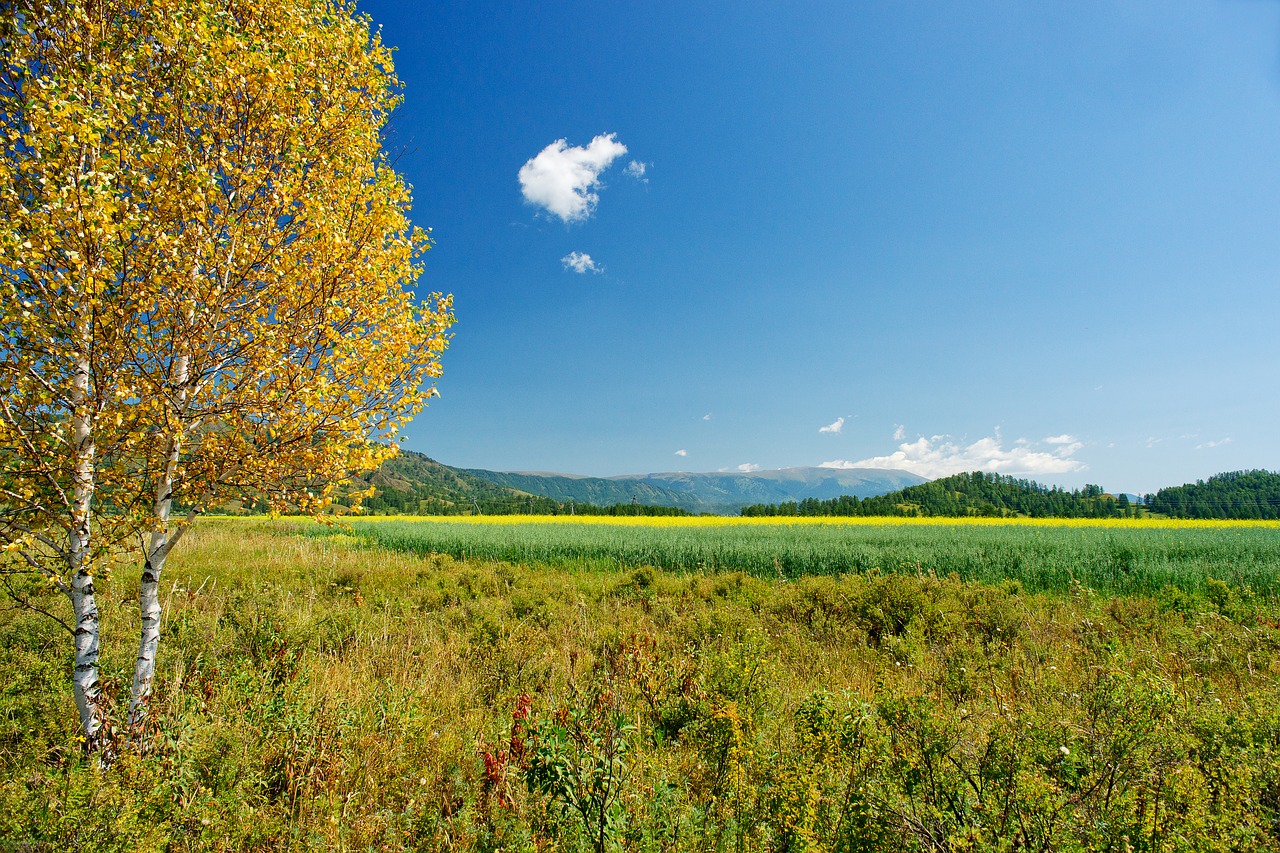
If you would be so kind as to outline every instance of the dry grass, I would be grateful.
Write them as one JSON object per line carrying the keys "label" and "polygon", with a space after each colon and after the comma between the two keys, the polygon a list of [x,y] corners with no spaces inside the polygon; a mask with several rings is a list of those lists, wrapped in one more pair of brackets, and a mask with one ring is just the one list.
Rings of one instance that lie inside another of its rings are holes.
{"label": "dry grass", "polygon": [[[1225,584],[1198,595],[1106,598],[1081,587],[1057,596],[931,577],[859,576],[766,580],[739,573],[671,573],[505,564],[386,550],[345,535],[315,536],[295,522],[239,521],[200,525],[171,560],[152,746],[103,777],[78,759],[66,672],[70,644],[33,615],[0,616],[3,727],[0,838],[28,849],[282,850],[305,846],[357,850],[464,850],[952,849],[1011,850],[1017,843],[1046,849],[1247,850],[1280,846],[1280,636],[1275,608]],[[133,590],[122,575],[103,585],[108,682],[122,687],[134,644]],[[588,778],[613,780],[602,831],[566,805]],[[523,694],[532,702],[529,720],[512,721]]]}

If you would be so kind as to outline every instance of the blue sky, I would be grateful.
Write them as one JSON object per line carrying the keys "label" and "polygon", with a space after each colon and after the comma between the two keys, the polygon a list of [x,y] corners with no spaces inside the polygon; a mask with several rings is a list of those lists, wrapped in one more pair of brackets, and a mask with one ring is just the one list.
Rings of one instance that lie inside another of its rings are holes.
{"label": "blue sky", "polygon": [[456,466],[595,474],[859,464],[909,468],[930,477],[961,470],[997,470],[1046,482],[1142,492],[1238,468],[1280,468],[1280,6],[1269,0],[1094,3],[656,3],[361,3],[396,52],[406,102],[389,127],[388,145],[414,189],[414,221],[435,237],[418,290],[453,292],[458,320],[436,401],[409,427],[405,446]]}

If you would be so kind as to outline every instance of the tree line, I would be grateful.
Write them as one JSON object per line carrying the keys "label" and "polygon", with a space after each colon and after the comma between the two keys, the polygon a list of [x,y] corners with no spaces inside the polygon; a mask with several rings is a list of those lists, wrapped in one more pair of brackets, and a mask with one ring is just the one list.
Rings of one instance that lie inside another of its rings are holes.
{"label": "tree line", "polygon": [[1173,518],[1208,519],[1280,519],[1280,473],[1254,469],[1221,473],[1206,480],[1174,487],[1167,487],[1145,497],[1144,502],[1149,511]]}
{"label": "tree line", "polygon": [[1138,511],[1124,495],[1117,497],[1107,494],[1098,485],[1086,485],[1083,489],[1067,490],[1009,476],[979,472],[959,474],[874,497],[843,496],[826,500],[812,499],[776,504],[758,504],[743,508],[741,515],[750,517],[789,516],[1006,517],[1011,516],[1080,518],[1112,518],[1133,517]]}
{"label": "tree line", "polygon": [[573,501],[562,501],[535,495],[516,495],[458,500],[453,500],[431,495],[420,497],[411,492],[388,488],[363,501],[363,507],[368,515],[436,515],[447,516],[470,515],[569,515],[596,516],[691,516],[690,512],[678,507],[625,503],[598,505]]}

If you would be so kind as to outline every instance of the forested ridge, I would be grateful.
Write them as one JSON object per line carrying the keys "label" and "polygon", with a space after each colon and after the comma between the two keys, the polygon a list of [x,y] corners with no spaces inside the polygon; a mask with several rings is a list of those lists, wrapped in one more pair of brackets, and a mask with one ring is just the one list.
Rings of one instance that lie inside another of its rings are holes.
{"label": "forested ridge", "polygon": [[[1280,473],[1261,470],[1226,472],[1196,483],[1164,488],[1133,503],[1127,495],[1111,495],[1095,484],[1072,490],[1015,477],[981,472],[962,473],[875,497],[860,498],[853,496],[748,505],[740,511],[743,516],[859,516],[1120,518],[1147,515],[1204,519],[1280,519]],[[374,488],[374,494],[362,502],[369,514],[447,515],[562,514],[597,515],[689,515],[687,510],[675,507],[624,502],[602,504],[537,495],[491,481],[468,470],[453,468],[414,451],[403,451],[374,472],[354,480],[346,491]]]}
{"label": "forested ridge", "polygon": [[374,496],[364,499],[363,504],[369,514],[460,515],[480,514],[489,515],[523,514],[546,515],[574,514],[583,515],[688,515],[685,511],[674,507],[628,504],[596,505],[584,502],[557,500],[497,484],[464,470],[453,468],[414,451],[402,451],[374,472],[354,481],[351,490],[375,487]]}
{"label": "forested ridge", "polygon": [[1280,473],[1263,470],[1244,470],[1223,473],[1191,484],[1161,489],[1153,495],[1147,495],[1143,501],[1149,511],[1176,518],[1280,519]]}
{"label": "forested ridge", "polygon": [[953,517],[976,516],[989,517],[1016,516],[1082,518],[1112,518],[1133,516],[1136,511],[1126,496],[1115,497],[1104,492],[1100,486],[1087,485],[1081,490],[1066,490],[1008,476],[978,472],[950,476],[881,496],[861,499],[848,495],[829,500],[804,500],[792,503],[755,505],[742,509],[743,516],[926,516]]}

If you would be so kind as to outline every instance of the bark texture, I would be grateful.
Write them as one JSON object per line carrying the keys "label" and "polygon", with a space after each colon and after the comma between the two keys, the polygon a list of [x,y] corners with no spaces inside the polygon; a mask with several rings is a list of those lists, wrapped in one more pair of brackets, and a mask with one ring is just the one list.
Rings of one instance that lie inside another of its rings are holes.
{"label": "bark texture", "polygon": [[144,568],[140,579],[139,602],[141,621],[140,643],[131,690],[129,725],[133,739],[137,740],[146,717],[146,706],[152,690],[160,633],[162,610],[159,593],[160,580],[168,554],[181,536],[181,530],[171,532],[170,525],[173,490],[183,448],[182,425],[188,413],[190,358],[185,354],[175,359],[173,380],[178,390],[176,396],[177,428],[167,443],[154,495],[153,512],[153,528],[146,547]]}
{"label": "bark texture", "polygon": [[[71,582],[68,594],[73,608],[75,659],[73,675],[73,692],[79,713],[87,752],[97,752],[102,743],[105,714],[102,705],[99,675],[100,623],[92,573],[90,543],[90,520],[94,481],[94,461],[95,451],[89,395],[91,378],[89,358],[83,353],[77,360],[72,385],[72,426],[74,447],[73,488],[68,553]],[[85,317],[78,331],[83,341],[91,339],[91,321]]]}

